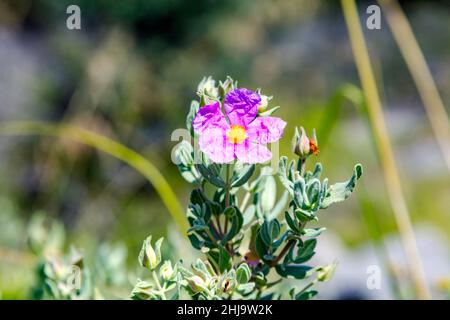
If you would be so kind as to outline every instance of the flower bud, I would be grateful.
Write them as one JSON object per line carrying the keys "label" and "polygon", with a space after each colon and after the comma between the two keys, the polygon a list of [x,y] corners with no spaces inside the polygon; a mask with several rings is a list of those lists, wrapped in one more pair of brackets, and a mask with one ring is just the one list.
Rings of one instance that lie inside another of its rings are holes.
{"label": "flower bud", "polygon": [[194,275],[187,279],[187,280],[190,287],[194,292],[201,292],[207,289],[207,286],[204,280],[200,277],[196,275]]}
{"label": "flower bud", "polygon": [[333,275],[337,265],[337,262],[333,262],[333,263],[324,267],[319,268],[318,270],[317,277],[318,281],[325,282],[329,280],[330,280]]}
{"label": "flower bud", "polygon": [[160,274],[162,278],[166,281],[171,280],[174,274],[174,270],[170,261],[165,261],[160,268]]}
{"label": "flower bud", "polygon": [[197,87],[197,94],[201,97],[204,95],[214,98],[218,98],[218,89],[215,85],[215,80],[210,76],[208,77],[204,77]]}
{"label": "flower bud", "polygon": [[219,94],[221,99],[225,99],[224,98],[228,92],[232,90],[236,85],[236,84],[232,78],[228,76],[226,80],[222,82],[221,80],[219,83],[219,88],[218,86]]}
{"label": "flower bud", "polygon": [[261,95],[261,101],[258,107],[258,113],[261,113],[267,110],[269,100],[272,98],[265,95]]}
{"label": "flower bud", "polygon": [[319,151],[317,144],[317,138],[316,140],[315,130],[313,130],[312,139],[308,138],[305,131],[303,127],[300,127],[300,133],[296,127],[295,132],[292,142],[292,151],[300,157],[306,159],[310,154],[318,155]]}
{"label": "flower bud", "polygon": [[161,254],[160,250],[163,239],[163,238],[158,239],[155,244],[155,248],[152,247],[151,242],[151,236],[150,236],[146,239],[145,239],[141,250],[139,256],[139,261],[141,265],[142,266],[148,268],[150,271],[154,271],[155,269],[161,261]]}
{"label": "flower bud", "polygon": [[135,300],[152,300],[159,299],[161,298],[159,293],[158,292],[154,290],[153,285],[152,283],[138,279],[138,281],[133,290],[131,294],[131,298]]}
{"label": "flower bud", "polygon": [[228,278],[224,278],[220,285],[221,290],[223,293],[227,293],[231,292],[235,289],[236,285],[236,280],[234,279]]}

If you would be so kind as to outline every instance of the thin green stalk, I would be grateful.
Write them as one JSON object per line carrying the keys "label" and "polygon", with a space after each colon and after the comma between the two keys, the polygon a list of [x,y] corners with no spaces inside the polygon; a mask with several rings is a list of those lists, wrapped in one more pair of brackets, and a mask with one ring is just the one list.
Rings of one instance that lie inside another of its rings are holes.
{"label": "thin green stalk", "polygon": [[240,207],[240,211],[243,212],[244,212],[247,206],[248,202],[249,201],[251,196],[251,192],[250,191],[246,191],[246,192],[241,205]]}
{"label": "thin green stalk", "polygon": [[35,135],[54,136],[64,138],[68,138],[78,142],[95,148],[111,155],[128,164],[142,174],[152,184],[174,220],[184,235],[188,226],[182,207],[169,183],[165,179],[156,167],[147,159],[138,153],[119,143],[111,139],[85,129],[70,125],[62,124],[56,124],[41,122],[6,122],[0,123],[0,135]]}
{"label": "thin green stalk", "polygon": [[411,74],[423,103],[435,136],[442,153],[446,162],[447,167],[450,173],[450,125],[449,118],[444,105],[425,59],[406,16],[396,0],[378,0],[382,6],[388,23],[398,46]]}
{"label": "thin green stalk", "polygon": [[399,232],[405,251],[408,261],[409,269],[415,289],[418,299],[428,299],[431,297],[428,289],[423,270],[422,262],[420,258],[410,217],[404,197],[396,164],[384,118],[382,107],[363,34],[360,23],[357,8],[354,0],[341,0],[343,10],[348,29],[350,39],[355,60],[362,86],[366,99],[369,119],[377,148],[391,205],[393,209]]}
{"label": "thin green stalk", "polygon": [[152,276],[157,287],[159,292],[161,293],[163,300],[165,300],[167,299],[165,295],[165,291],[163,287],[161,285],[157,275],[156,271],[153,270],[152,272]]}
{"label": "thin green stalk", "polygon": [[[226,182],[225,199],[225,206],[226,208],[229,207],[230,203],[229,199],[230,197],[230,165],[226,164],[226,179],[225,184]],[[225,218],[224,233],[226,234],[228,231],[228,220],[226,216]]]}

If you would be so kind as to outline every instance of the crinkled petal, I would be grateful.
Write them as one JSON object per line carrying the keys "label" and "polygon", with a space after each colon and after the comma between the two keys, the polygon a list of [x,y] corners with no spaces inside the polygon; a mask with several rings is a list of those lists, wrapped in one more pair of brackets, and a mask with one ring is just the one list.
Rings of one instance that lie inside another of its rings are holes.
{"label": "crinkled petal", "polygon": [[255,119],[258,111],[258,107],[261,102],[261,98],[259,94],[250,90],[243,88],[239,88],[231,91],[226,95],[224,102],[224,109],[229,119],[231,124],[243,125],[245,126]]}
{"label": "crinkled petal", "polygon": [[244,163],[262,163],[266,162],[270,160],[272,155],[271,151],[267,149],[267,147],[261,144],[250,142],[248,138],[244,143],[236,145],[235,153],[238,159]]}
{"label": "crinkled petal", "polygon": [[235,159],[235,145],[230,143],[227,138],[226,134],[226,130],[218,127],[212,127],[204,130],[200,136],[198,141],[200,149],[203,152],[208,156],[210,160],[216,163],[229,163]]}
{"label": "crinkled petal", "polygon": [[194,130],[197,134],[202,134],[206,130],[210,128],[217,128],[215,127],[224,128],[228,128],[228,124],[225,117],[221,111],[219,102],[215,102],[200,108],[195,117],[192,123]]}
{"label": "crinkled petal", "polygon": [[277,141],[281,138],[285,127],[286,126],[286,122],[279,118],[275,117],[257,117],[252,123],[248,125],[247,130],[247,135],[250,141],[265,144]]}

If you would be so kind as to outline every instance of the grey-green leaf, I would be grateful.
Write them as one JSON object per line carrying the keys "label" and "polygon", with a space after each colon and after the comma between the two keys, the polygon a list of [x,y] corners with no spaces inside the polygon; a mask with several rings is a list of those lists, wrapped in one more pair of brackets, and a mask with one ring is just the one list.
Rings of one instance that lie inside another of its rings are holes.
{"label": "grey-green leaf", "polygon": [[265,214],[269,213],[273,208],[275,204],[276,198],[276,184],[275,180],[273,176],[270,175],[265,177],[264,182],[264,187],[261,193],[261,205],[262,209]]}
{"label": "grey-green leaf", "polygon": [[247,182],[253,174],[255,170],[256,166],[253,164],[249,165],[247,165],[243,167],[243,168],[233,179],[232,184],[231,182],[231,187],[237,187],[241,186]]}
{"label": "grey-green leaf", "polygon": [[343,201],[349,197],[353,191],[356,185],[357,180],[361,177],[363,171],[361,165],[357,164],[354,168],[352,177],[348,181],[334,184],[329,187],[321,205],[322,209],[326,208],[330,205],[334,203]]}

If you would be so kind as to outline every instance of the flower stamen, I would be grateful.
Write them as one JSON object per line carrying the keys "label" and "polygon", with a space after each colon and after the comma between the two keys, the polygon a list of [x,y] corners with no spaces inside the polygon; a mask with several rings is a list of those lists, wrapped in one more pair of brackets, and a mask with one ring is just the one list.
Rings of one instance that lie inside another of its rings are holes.
{"label": "flower stamen", "polygon": [[241,144],[247,137],[247,133],[245,127],[244,127],[240,125],[232,125],[230,129],[228,130],[227,135],[229,142],[235,144]]}

